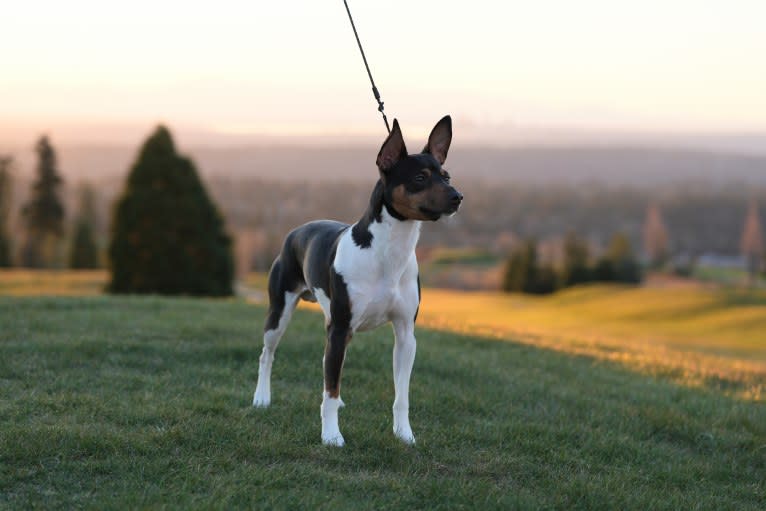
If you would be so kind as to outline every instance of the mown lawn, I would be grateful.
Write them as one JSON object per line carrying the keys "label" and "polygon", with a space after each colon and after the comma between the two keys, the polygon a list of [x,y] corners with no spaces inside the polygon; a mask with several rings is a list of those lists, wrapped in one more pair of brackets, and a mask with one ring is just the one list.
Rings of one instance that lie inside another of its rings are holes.
{"label": "mown lawn", "polygon": [[321,389],[322,319],[313,312],[299,311],[278,351],[274,369],[274,403],[269,410],[253,410],[250,405],[255,383],[263,308],[240,301],[96,297],[0,297],[0,508],[129,508],[398,509],[763,509],[766,505],[766,409],[763,402],[728,396],[713,387],[685,387],[664,378],[643,375],[601,359],[535,347],[421,329],[412,387],[412,424],[419,443],[413,449],[400,444],[391,434],[391,334],[388,328],[355,337],[345,364],[341,424],[348,446],[338,450],[320,444],[319,406]]}

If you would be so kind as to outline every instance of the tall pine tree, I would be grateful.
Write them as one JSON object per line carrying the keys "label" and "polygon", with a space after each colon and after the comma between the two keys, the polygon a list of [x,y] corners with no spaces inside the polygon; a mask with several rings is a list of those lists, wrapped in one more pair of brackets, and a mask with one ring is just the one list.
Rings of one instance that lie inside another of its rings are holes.
{"label": "tall pine tree", "polygon": [[12,158],[8,156],[0,156],[0,268],[6,268],[12,265],[11,255],[12,249],[10,235],[8,231],[8,223],[10,210],[11,192],[12,183],[10,170],[12,165]]}
{"label": "tall pine tree", "polygon": [[143,145],[128,177],[125,191],[117,203],[112,226],[112,236],[109,248],[111,275],[110,291],[116,293],[143,293],[209,295],[219,296],[231,294],[234,269],[231,242],[225,230],[223,219],[207,193],[191,160],[177,153],[170,133],[166,127],[159,126]]}
{"label": "tall pine tree", "polygon": [[570,232],[565,239],[564,244],[564,258],[562,270],[561,281],[562,288],[590,282],[593,278],[589,263],[590,256],[587,242],[580,239],[573,233]]}
{"label": "tall pine tree", "polygon": [[52,266],[55,262],[57,246],[63,236],[64,231],[63,226],[65,210],[59,195],[59,189],[62,185],[63,181],[58,172],[56,154],[47,136],[42,136],[35,146],[38,159],[36,180],[33,184],[30,200],[22,207],[22,214],[26,229],[26,240],[22,253],[22,261],[25,266],[36,267]]}

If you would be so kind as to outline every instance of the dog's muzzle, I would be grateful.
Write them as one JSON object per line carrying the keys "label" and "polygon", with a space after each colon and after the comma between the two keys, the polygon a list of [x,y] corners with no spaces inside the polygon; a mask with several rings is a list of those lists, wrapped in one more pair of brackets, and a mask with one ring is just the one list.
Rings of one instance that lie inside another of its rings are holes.
{"label": "dog's muzzle", "polygon": [[446,212],[448,214],[453,214],[457,211],[461,204],[463,199],[463,195],[453,188],[451,191],[448,201],[448,208]]}

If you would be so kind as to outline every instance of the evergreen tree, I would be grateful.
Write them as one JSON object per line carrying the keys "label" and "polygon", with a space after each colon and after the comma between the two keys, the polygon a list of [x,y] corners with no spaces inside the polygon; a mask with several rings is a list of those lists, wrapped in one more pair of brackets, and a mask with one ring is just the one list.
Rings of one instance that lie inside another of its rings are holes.
{"label": "evergreen tree", "polygon": [[117,203],[112,225],[112,236],[109,248],[111,271],[110,291],[117,293],[143,293],[213,295],[231,295],[234,270],[231,241],[225,231],[223,219],[207,193],[191,160],[177,154],[170,132],[160,125],[143,145],[128,177],[125,191]]}
{"label": "evergreen tree", "polygon": [[606,254],[606,258],[611,265],[615,281],[626,283],[640,283],[642,279],[642,275],[641,268],[634,256],[631,244],[627,237],[621,233],[617,233],[612,238]]}
{"label": "evergreen tree", "polygon": [[608,257],[602,255],[598,260],[593,270],[593,279],[597,282],[613,282],[616,278],[614,265]]}
{"label": "evergreen tree", "polygon": [[554,293],[558,288],[558,283],[559,277],[551,264],[543,264],[537,267],[535,278],[533,282],[533,285],[528,287],[527,292],[534,294],[547,294]]}
{"label": "evergreen tree", "polygon": [[10,172],[12,164],[12,158],[7,156],[0,156],[0,268],[6,268],[12,266],[12,261],[11,257],[12,249],[10,236],[8,230],[8,224],[10,208],[12,181]]}
{"label": "evergreen tree", "polygon": [[26,240],[22,255],[23,262],[26,266],[35,267],[51,266],[54,262],[56,246],[64,234],[63,223],[65,211],[58,192],[63,183],[58,171],[55,151],[46,135],[39,139],[35,147],[38,156],[37,171],[37,179],[33,184],[31,199],[21,208],[26,227]]}
{"label": "evergreen tree", "polygon": [[507,292],[522,292],[527,278],[529,262],[526,250],[516,248],[511,253],[506,263],[503,274],[502,289]]}
{"label": "evergreen tree", "polygon": [[561,278],[561,283],[563,287],[567,287],[589,282],[594,279],[589,264],[589,253],[587,243],[581,240],[574,234],[571,233],[567,235],[564,244],[564,260]]}
{"label": "evergreen tree", "polygon": [[79,191],[79,211],[75,222],[73,238],[69,258],[69,267],[73,269],[94,269],[99,267],[98,248],[95,238],[95,234],[97,218],[95,203],[95,194],[93,188],[88,185],[83,185]]}
{"label": "evergreen tree", "polygon": [[537,243],[533,240],[528,240],[519,247],[513,250],[506,264],[503,276],[502,289],[508,292],[520,292],[534,294],[543,294],[555,292],[557,275],[550,265],[538,266],[537,255]]}

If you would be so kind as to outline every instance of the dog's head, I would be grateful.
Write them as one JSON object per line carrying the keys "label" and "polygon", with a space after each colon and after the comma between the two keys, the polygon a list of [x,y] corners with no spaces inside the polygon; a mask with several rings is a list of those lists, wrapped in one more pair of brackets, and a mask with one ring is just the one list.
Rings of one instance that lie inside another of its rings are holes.
{"label": "dog's head", "polygon": [[391,132],[381,147],[376,161],[384,188],[384,197],[386,202],[400,218],[412,220],[438,220],[441,216],[454,214],[458,210],[463,197],[450,183],[450,176],[442,167],[446,159],[452,137],[451,116],[445,116],[434,127],[429,137],[427,145],[421,153],[408,155],[398,122],[394,120]]}

